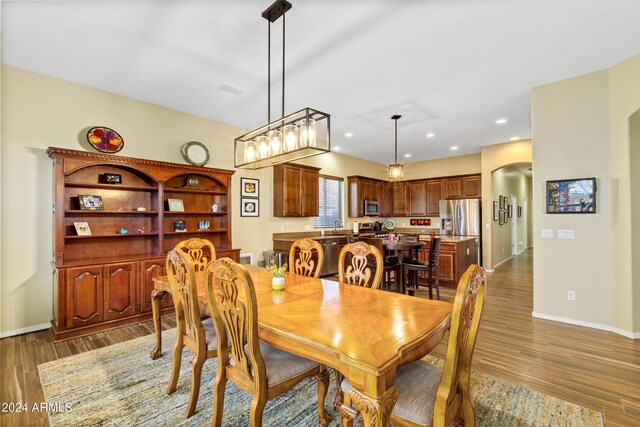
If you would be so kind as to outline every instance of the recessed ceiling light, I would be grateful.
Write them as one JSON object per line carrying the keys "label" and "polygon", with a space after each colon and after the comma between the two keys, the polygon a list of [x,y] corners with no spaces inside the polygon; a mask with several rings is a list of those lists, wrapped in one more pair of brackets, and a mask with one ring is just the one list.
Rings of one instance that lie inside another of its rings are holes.
{"label": "recessed ceiling light", "polygon": [[516,136],[512,137],[511,136],[510,141],[516,141],[520,139],[520,137]]}
{"label": "recessed ceiling light", "polygon": [[346,134],[345,132],[345,137],[348,137],[349,138],[353,136],[353,133],[349,132],[347,132]]}
{"label": "recessed ceiling light", "polygon": [[452,146],[451,145],[450,150],[454,151],[459,149],[459,147],[457,146]]}
{"label": "recessed ceiling light", "polygon": [[433,133],[429,133],[425,135],[427,136],[425,137],[430,138],[432,138],[436,135]]}
{"label": "recessed ceiling light", "polygon": [[412,155],[409,153],[405,153],[407,154],[404,154],[405,159],[406,158],[410,158]]}
{"label": "recessed ceiling light", "polygon": [[495,121],[496,124],[503,124],[507,122],[507,119],[503,118],[501,118]]}
{"label": "recessed ceiling light", "polygon": [[340,151],[341,148],[337,146],[333,148],[333,151]]}

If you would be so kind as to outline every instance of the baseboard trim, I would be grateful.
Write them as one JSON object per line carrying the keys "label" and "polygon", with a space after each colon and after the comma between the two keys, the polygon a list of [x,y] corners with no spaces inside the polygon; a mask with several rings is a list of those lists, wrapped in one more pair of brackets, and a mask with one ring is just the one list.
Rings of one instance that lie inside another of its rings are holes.
{"label": "baseboard trim", "polygon": [[45,323],[24,328],[17,329],[8,331],[0,332],[0,339],[3,338],[19,335],[32,332],[43,330],[50,328],[51,324],[50,322]]}
{"label": "baseboard trim", "polygon": [[580,326],[601,330],[612,332],[626,337],[632,339],[640,339],[640,332],[631,332],[607,325],[589,322],[573,319],[550,315],[540,313],[532,312],[532,317],[537,318],[575,325]]}
{"label": "baseboard trim", "polygon": [[494,265],[493,268],[494,269],[507,262],[513,258],[513,256],[511,256],[506,259]]}

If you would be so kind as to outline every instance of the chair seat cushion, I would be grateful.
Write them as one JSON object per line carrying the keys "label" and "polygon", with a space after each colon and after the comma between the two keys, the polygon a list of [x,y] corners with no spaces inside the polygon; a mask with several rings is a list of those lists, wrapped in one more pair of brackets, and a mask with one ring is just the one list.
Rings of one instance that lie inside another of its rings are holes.
{"label": "chair seat cushion", "polygon": [[[272,387],[313,369],[319,366],[319,364],[310,360],[297,356],[264,343],[260,341],[260,350],[266,366],[267,376],[267,386]],[[233,357],[230,357],[229,363],[235,367]],[[248,345],[245,343],[245,350],[248,354]]]}
{"label": "chair seat cushion", "polygon": [[[421,425],[429,426],[432,425],[435,399],[442,375],[442,371],[439,367],[423,361],[418,361],[402,366],[396,373],[394,384],[398,390],[399,396],[393,409],[392,415],[412,422]],[[341,385],[343,393],[349,393],[351,388],[350,384],[345,378]]]}

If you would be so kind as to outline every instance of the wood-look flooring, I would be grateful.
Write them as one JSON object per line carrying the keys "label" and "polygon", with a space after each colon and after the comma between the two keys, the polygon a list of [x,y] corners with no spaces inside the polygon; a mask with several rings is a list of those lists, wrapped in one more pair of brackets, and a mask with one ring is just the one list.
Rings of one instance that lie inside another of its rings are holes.
{"label": "wood-look flooring", "polygon": [[[632,340],[613,333],[532,318],[532,251],[529,250],[505,263],[488,276],[487,298],[474,357],[474,368],[489,374],[603,412],[606,426],[640,426],[640,340]],[[49,331],[36,332],[0,340],[0,402],[26,402],[29,408],[44,400],[37,369],[38,364],[132,339],[152,333],[152,322],[145,322],[54,344]],[[48,425],[46,413],[28,411],[24,413],[0,413],[0,426],[31,426]],[[441,287],[442,299],[451,301],[454,293],[453,287]],[[163,320],[163,328],[175,327],[174,317],[166,316]],[[437,356],[444,357],[446,342],[433,351]]]}

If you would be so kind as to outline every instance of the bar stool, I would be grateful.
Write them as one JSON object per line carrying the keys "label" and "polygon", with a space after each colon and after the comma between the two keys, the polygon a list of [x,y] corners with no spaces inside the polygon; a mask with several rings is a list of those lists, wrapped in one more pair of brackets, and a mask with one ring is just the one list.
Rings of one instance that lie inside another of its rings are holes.
{"label": "bar stool", "polygon": [[438,261],[441,239],[435,237],[431,238],[428,260],[426,263],[422,263],[417,260],[412,260],[408,262],[403,262],[402,267],[402,282],[406,284],[405,289],[409,295],[415,295],[415,291],[419,290],[421,286],[425,286],[420,283],[420,273],[427,272],[427,284],[429,291],[429,298],[433,300],[433,286],[436,290],[436,298],[440,300],[438,273]]}

